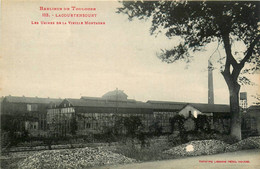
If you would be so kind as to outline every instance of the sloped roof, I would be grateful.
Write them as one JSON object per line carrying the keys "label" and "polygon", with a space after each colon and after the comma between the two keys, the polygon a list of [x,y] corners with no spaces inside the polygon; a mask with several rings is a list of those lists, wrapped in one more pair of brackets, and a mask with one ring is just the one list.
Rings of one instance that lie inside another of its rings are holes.
{"label": "sloped roof", "polygon": [[260,110],[260,105],[253,105],[249,107],[248,110]]}
{"label": "sloped roof", "polygon": [[6,102],[17,103],[27,103],[42,104],[48,104],[52,102],[55,103],[57,102],[58,103],[62,101],[62,99],[50,98],[45,98],[31,97],[27,97],[21,96],[23,97],[13,96],[6,96],[5,99]]}
{"label": "sloped roof", "polygon": [[134,103],[132,100],[128,101],[113,101],[102,99],[98,100],[84,99],[75,99],[67,98],[69,99],[65,99],[69,102],[75,107],[113,107],[130,108],[151,108],[151,106],[143,102],[135,101]]}
{"label": "sloped roof", "polygon": [[103,98],[99,97],[94,97],[82,96],[81,99],[90,100],[105,100]]}
{"label": "sloped roof", "polygon": [[183,102],[178,102],[162,101],[158,101],[148,100],[146,103],[150,104],[153,108],[154,109],[169,109],[176,110],[176,111],[181,109],[186,105],[189,103]]}
{"label": "sloped roof", "polygon": [[153,101],[149,101],[145,103],[146,102],[135,101],[133,102],[132,100],[126,101],[114,101],[102,99],[89,99],[91,98],[85,99],[74,99],[68,98],[67,101],[71,103],[74,107],[109,107],[130,108],[143,108],[154,109],[154,110],[158,109],[163,110],[165,109],[178,111],[182,109],[188,105],[190,105],[202,112],[207,113],[226,113],[230,112],[229,106],[228,105],[218,104],[210,105],[212,104],[198,103],[193,103],[177,102],[173,102]]}
{"label": "sloped roof", "polygon": [[260,114],[260,105],[253,105],[249,107],[247,111],[249,113],[256,113]]}
{"label": "sloped roof", "polygon": [[225,113],[230,112],[230,108],[229,105],[219,104],[215,104],[199,103],[195,103],[179,102],[161,101],[154,101],[150,100],[146,102],[150,104],[151,104],[153,108],[160,109],[167,109],[180,110],[187,106],[188,104],[193,106],[195,108],[201,111],[201,112],[208,113],[212,113],[217,112],[221,113],[221,112]]}
{"label": "sloped roof", "polygon": [[219,104],[210,104],[196,103],[192,103],[189,105],[191,105],[195,108],[199,110],[204,113],[229,113],[230,111],[230,107],[229,105]]}
{"label": "sloped roof", "polygon": [[82,99],[77,99],[69,98],[64,99],[66,100],[74,106],[77,107],[82,107],[87,106],[87,104],[86,100]]}

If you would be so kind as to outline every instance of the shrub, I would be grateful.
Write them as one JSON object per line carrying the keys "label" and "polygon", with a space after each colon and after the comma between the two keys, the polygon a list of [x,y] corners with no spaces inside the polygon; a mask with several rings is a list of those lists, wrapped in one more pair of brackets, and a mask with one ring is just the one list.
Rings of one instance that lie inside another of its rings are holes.
{"label": "shrub", "polygon": [[222,134],[216,134],[212,137],[214,137],[214,139],[223,141],[224,142],[228,144],[233,144],[239,141],[240,140],[238,140],[234,137],[230,135]]}
{"label": "shrub", "polygon": [[175,134],[173,134],[168,137],[168,141],[171,147],[176,146],[182,144],[182,141],[178,133],[177,135]]}
{"label": "shrub", "polygon": [[135,144],[133,146],[132,142],[129,142],[129,141],[124,144],[120,144],[116,146],[116,148],[115,152],[123,155],[130,158],[133,158],[139,161],[152,161],[159,160],[168,159],[171,157],[168,155],[163,153],[163,151],[167,150],[169,146],[167,140],[161,139],[153,139],[149,141],[150,145],[149,147],[141,147],[141,145],[139,144],[137,144],[137,140],[135,140]]}

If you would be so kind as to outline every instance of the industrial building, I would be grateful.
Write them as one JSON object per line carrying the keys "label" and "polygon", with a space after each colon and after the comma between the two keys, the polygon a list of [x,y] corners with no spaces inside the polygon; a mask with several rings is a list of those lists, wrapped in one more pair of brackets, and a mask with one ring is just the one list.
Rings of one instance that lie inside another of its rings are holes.
{"label": "industrial building", "polygon": [[116,118],[121,117],[137,116],[141,119],[144,126],[143,130],[149,133],[149,128],[156,123],[162,128],[162,133],[170,132],[171,128],[169,119],[180,113],[186,117],[190,112],[193,116],[204,115],[211,119],[213,126],[214,119],[218,119],[221,115],[229,116],[229,105],[194,103],[176,102],[154,101],[141,102],[132,99],[128,99],[126,94],[121,90],[116,89],[105,94],[101,97],[82,97],[79,99],[65,99],[59,104],[50,104],[49,108],[47,111],[47,123],[51,132],[56,135],[65,135],[70,134],[71,128],[71,124],[77,122],[77,134],[82,135],[86,135],[90,133],[97,133],[104,132],[106,128],[114,125]]}
{"label": "industrial building", "polygon": [[[106,93],[101,97],[82,97],[77,99],[73,98],[60,99],[31,97],[23,97],[8,96],[1,98],[1,130],[28,131],[33,136],[42,136],[53,135],[57,136],[80,135],[87,135],[91,133],[102,133],[108,128],[114,125],[119,118],[124,117],[136,116],[141,119],[143,126],[143,131],[150,132],[152,126],[156,125],[160,127],[163,133],[167,133],[171,132],[170,119],[178,114],[187,118],[191,117],[196,118],[202,115],[210,121],[211,128],[223,132],[227,132],[230,128],[230,110],[229,105],[218,104],[214,104],[213,76],[210,62],[209,61],[208,78],[208,103],[193,103],[181,102],[159,101],[148,100],[147,102],[143,102],[128,98],[127,94],[123,91],[117,89]],[[260,130],[259,111],[259,106],[252,106],[247,109],[247,100],[245,91],[240,98],[242,104],[243,118],[244,116],[242,127],[247,130],[255,129],[258,134]]]}

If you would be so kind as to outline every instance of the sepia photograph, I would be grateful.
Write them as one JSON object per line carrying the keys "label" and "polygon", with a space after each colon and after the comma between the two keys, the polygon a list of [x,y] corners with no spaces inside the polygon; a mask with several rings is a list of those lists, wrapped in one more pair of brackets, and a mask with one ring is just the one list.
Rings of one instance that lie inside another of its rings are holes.
{"label": "sepia photograph", "polygon": [[209,169],[256,169],[260,168],[260,24],[260,1],[184,0],[145,0],[139,1],[125,0],[1,0],[0,29],[0,119],[1,149],[0,168],[5,169]]}

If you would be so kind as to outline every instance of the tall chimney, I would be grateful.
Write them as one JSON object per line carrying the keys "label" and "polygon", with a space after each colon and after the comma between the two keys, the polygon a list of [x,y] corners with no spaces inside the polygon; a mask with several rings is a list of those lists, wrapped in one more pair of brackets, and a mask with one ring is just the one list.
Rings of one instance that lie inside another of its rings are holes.
{"label": "tall chimney", "polygon": [[214,104],[214,93],[213,89],[214,91],[213,86],[213,72],[212,74],[213,70],[213,67],[211,62],[210,61],[209,59],[208,61],[208,104]]}

